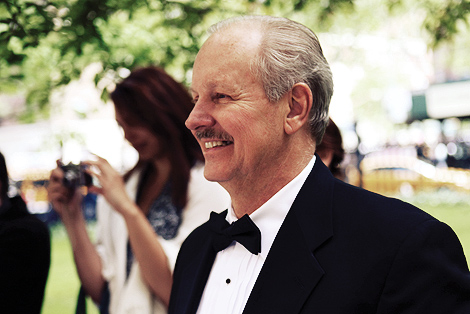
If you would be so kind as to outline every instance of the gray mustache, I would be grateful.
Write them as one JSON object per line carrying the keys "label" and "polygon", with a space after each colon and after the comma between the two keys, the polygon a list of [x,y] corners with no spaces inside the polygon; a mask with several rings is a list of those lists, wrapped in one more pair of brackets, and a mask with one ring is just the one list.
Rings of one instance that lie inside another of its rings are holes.
{"label": "gray mustache", "polygon": [[221,132],[218,132],[212,129],[204,129],[206,130],[196,131],[195,134],[196,138],[200,140],[206,138],[215,139],[223,141],[228,141],[233,142],[233,138],[229,135],[225,133]]}

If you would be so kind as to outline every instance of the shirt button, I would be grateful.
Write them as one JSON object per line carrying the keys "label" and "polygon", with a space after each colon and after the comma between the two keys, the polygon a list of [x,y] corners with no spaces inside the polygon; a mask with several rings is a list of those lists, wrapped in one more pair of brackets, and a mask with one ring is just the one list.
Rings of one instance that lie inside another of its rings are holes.
{"label": "shirt button", "polygon": [[228,277],[226,280],[227,285],[228,284],[232,283],[231,282],[231,281]]}

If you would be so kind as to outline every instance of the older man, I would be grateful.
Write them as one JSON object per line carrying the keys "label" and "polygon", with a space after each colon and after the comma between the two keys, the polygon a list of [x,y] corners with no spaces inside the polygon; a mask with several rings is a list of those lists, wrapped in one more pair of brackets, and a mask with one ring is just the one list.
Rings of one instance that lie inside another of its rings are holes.
{"label": "older man", "polygon": [[194,65],[192,90],[195,106],[186,123],[200,143],[206,160],[205,175],[207,179],[219,182],[231,195],[231,207],[221,214],[211,214],[210,220],[192,233],[181,247],[174,274],[174,282],[169,310],[171,314],[288,313],[470,313],[470,273],[460,244],[455,234],[449,227],[411,205],[350,186],[334,178],[315,153],[315,147],[321,141],[328,119],[328,108],[333,89],[332,75],[317,38],[308,28],[286,19],[260,16],[236,18],[222,22],[212,27],[210,36],[201,48]]}

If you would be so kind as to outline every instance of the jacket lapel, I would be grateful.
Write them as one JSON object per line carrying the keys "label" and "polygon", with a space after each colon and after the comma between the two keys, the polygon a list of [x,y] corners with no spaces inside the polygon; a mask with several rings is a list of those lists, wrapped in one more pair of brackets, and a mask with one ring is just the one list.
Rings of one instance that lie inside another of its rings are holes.
{"label": "jacket lapel", "polygon": [[334,180],[329,171],[317,157],[315,166],[301,189],[277,235],[253,289],[243,313],[247,314],[266,313],[274,314],[299,313],[303,305],[312,292],[324,273],[323,269],[314,256],[314,251],[333,235],[331,204]]}
{"label": "jacket lapel", "polygon": [[178,293],[174,295],[177,298],[171,302],[174,307],[170,312],[176,314],[192,314],[196,313],[203,292],[215,258],[216,253],[211,244],[210,238],[202,239],[200,240],[205,242],[202,247],[196,251],[195,249],[191,254],[191,263],[188,263],[181,273],[182,282],[178,287]]}

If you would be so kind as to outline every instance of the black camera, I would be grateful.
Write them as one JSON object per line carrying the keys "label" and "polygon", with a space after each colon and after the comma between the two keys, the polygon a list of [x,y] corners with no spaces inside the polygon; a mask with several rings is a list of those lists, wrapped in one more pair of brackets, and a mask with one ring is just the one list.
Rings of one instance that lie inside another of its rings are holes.
{"label": "black camera", "polygon": [[86,186],[88,187],[92,185],[92,176],[85,171],[87,167],[86,165],[69,163],[69,164],[60,166],[64,173],[63,181],[63,185],[70,189],[75,189],[82,186]]}

